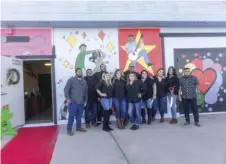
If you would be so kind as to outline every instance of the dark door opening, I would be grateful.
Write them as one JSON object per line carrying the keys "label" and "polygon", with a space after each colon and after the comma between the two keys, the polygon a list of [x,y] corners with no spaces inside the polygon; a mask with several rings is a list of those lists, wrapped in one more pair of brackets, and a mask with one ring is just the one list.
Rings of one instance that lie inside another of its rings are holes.
{"label": "dark door opening", "polygon": [[52,95],[51,74],[51,61],[49,60],[37,60],[35,61],[24,61],[24,75],[25,107],[25,121],[27,124],[34,123],[44,123],[53,122],[53,116],[52,99]]}

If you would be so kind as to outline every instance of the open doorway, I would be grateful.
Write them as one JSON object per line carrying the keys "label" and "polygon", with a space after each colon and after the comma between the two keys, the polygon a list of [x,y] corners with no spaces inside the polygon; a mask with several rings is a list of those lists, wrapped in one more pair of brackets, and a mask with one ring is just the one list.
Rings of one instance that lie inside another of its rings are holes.
{"label": "open doorway", "polygon": [[53,122],[53,117],[52,98],[52,94],[51,73],[51,61],[49,60],[30,60],[28,61],[24,61],[23,65],[24,75],[24,82],[25,114],[25,123],[27,124],[40,123],[44,123]]}

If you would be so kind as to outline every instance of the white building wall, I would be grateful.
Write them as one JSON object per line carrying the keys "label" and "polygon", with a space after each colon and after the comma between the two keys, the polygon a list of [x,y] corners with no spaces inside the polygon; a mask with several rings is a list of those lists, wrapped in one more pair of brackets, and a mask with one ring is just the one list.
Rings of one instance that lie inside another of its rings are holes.
{"label": "white building wall", "polygon": [[[119,68],[118,47],[118,33],[117,29],[103,29],[104,37],[103,41],[98,35],[101,31],[101,29],[76,29],[70,28],[72,29],[54,29],[53,36],[54,34],[54,44],[56,48],[55,71],[56,84],[57,112],[58,116],[57,119],[60,119],[60,115],[61,111],[60,110],[63,104],[65,99],[64,94],[64,88],[67,81],[70,77],[75,75],[75,62],[78,55],[80,51],[78,47],[82,44],[87,44],[87,51],[94,50],[99,50],[103,51],[106,55],[106,56],[102,62],[106,63],[107,69],[112,76],[116,68]],[[92,52],[85,57],[83,73],[85,74],[86,69],[91,68],[89,69],[94,69],[96,65],[88,59],[92,56]],[[64,123],[66,121],[59,121]],[[99,70],[99,65],[98,68]]]}
{"label": "white building wall", "polygon": [[[64,95],[63,90],[65,85],[68,78],[74,75],[74,64],[76,57],[79,52],[78,46],[83,43],[87,44],[87,50],[96,49],[101,49],[109,55],[105,60],[110,62],[107,65],[109,71],[113,73],[116,68],[119,68],[119,59],[118,52],[119,47],[118,42],[118,29],[103,29],[108,39],[103,42],[99,39],[97,35],[101,29],[78,29],[74,28],[68,29],[59,29],[55,28],[53,31],[53,35],[54,39],[53,43],[56,47],[56,71],[55,69],[56,76],[56,80],[57,86],[56,86],[58,123],[66,123],[66,120],[60,120],[60,111],[62,108],[64,99]],[[164,57],[165,64],[164,67],[167,68],[170,66],[174,65],[174,48],[209,48],[226,47],[226,37],[169,37],[165,37],[164,40]],[[159,32],[164,33],[222,33],[226,32],[226,28],[161,28]],[[88,60],[91,55],[87,55],[85,62],[85,68],[93,68],[93,63]],[[72,32],[76,37],[74,41],[74,45],[70,45],[67,39]],[[107,46],[110,41],[115,49],[111,52],[108,50]],[[168,104],[168,107],[166,117],[171,117],[171,111]],[[81,35],[84,33],[86,34],[86,39]],[[113,53],[116,52],[116,55]],[[75,35],[78,34],[78,36]]]}
{"label": "white building wall", "polygon": [[[198,107],[201,113],[202,108],[206,107],[206,111],[212,113],[222,111],[226,112],[224,106],[222,102],[225,102],[226,92],[226,78],[224,78],[226,73],[226,36],[216,37],[213,36],[209,37],[200,37],[196,36],[186,37],[164,37],[164,45],[162,45],[164,48],[164,56],[165,68],[167,69],[171,66],[177,66],[177,69],[181,74],[183,67],[179,68],[176,62],[175,64],[175,49],[201,49],[206,52],[204,56],[198,54],[195,57],[194,54],[182,54],[188,58],[183,59],[182,57],[177,58],[178,62],[181,63],[186,59],[185,66],[190,68],[192,72],[196,69],[201,69],[202,72],[199,80],[204,78],[204,81],[210,79],[210,88],[205,92],[207,83],[206,81],[205,84],[200,83],[201,89],[203,92],[203,98],[201,98],[203,102],[201,107]],[[226,33],[226,28],[182,28],[184,29],[176,28],[161,28],[161,33],[221,33]],[[218,51],[217,49],[223,49],[223,53],[212,54],[206,49],[214,49]],[[208,70],[213,70],[215,73],[211,76],[215,76],[213,82],[209,76],[208,78],[208,73],[204,73]],[[196,57],[200,63],[201,67],[197,67],[197,62],[193,61]],[[168,113],[171,113],[169,105],[168,106]]]}

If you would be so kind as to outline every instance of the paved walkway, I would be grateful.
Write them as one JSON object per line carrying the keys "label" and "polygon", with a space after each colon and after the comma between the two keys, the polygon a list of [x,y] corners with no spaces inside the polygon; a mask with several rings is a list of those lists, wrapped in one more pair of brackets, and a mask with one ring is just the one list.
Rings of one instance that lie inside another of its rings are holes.
{"label": "paved walkway", "polygon": [[137,131],[132,131],[128,129],[124,130],[115,130],[110,133],[102,132],[100,127],[96,128],[92,128],[86,133],[75,133],[75,135],[71,137],[66,135],[66,130],[65,125],[61,127],[51,164],[105,164],[226,164],[226,115],[216,116],[218,115],[207,115],[201,117],[201,123],[202,127],[199,128],[192,125],[185,127],[182,126],[184,121],[182,117],[178,125],[171,125],[167,123],[161,124],[156,121],[150,126],[144,125]]}

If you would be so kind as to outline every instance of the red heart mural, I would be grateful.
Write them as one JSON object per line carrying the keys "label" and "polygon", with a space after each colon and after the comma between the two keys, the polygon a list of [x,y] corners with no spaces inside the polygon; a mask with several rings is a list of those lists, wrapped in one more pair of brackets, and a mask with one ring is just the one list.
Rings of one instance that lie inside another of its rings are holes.
{"label": "red heart mural", "polygon": [[199,69],[194,69],[196,70],[192,71],[192,75],[197,77],[197,78],[199,82],[199,87],[201,91],[201,92],[205,94],[209,89],[215,81],[216,79],[216,74],[215,70],[211,69],[206,69],[203,73],[203,71]]}

